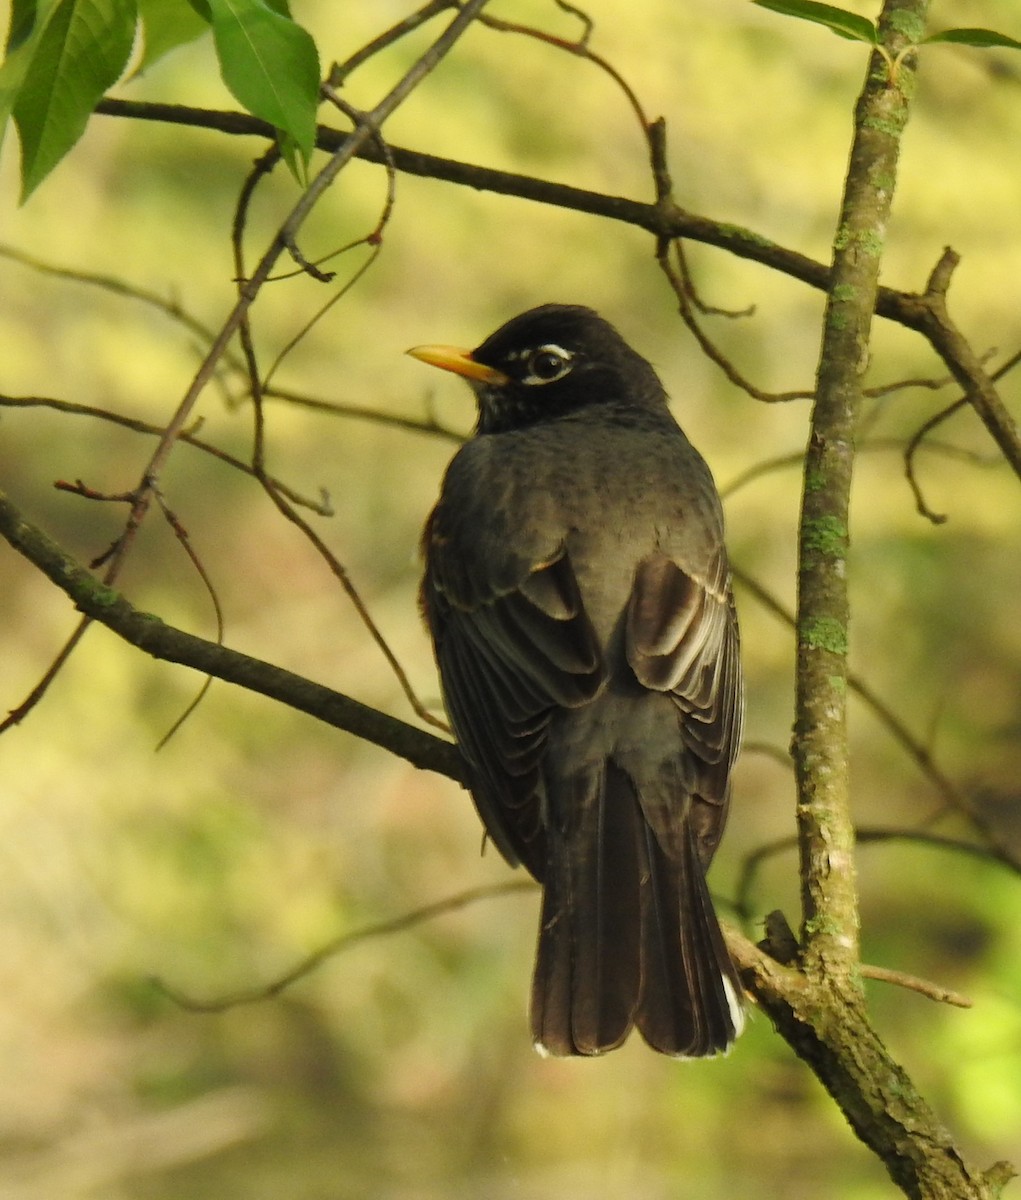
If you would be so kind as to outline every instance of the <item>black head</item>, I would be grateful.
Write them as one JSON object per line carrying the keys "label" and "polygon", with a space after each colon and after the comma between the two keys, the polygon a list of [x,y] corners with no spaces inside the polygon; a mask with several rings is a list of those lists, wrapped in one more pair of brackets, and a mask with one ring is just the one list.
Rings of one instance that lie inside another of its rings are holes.
{"label": "black head", "polygon": [[490,433],[548,421],[596,404],[621,407],[664,408],[666,395],[650,364],[633,351],[610,324],[586,307],[548,304],[530,310],[508,321],[474,350],[466,353],[447,347],[421,347],[409,353],[467,377],[479,403],[478,433]]}

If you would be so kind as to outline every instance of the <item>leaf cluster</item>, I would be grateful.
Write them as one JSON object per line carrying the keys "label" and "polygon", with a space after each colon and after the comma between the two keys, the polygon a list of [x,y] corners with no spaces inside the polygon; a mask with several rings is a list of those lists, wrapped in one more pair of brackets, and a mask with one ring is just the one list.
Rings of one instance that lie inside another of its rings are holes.
{"label": "leaf cluster", "polygon": [[[784,15],[821,25],[841,37],[877,46],[881,44],[879,30],[876,23],[858,14],[815,0],[752,0],[756,5]],[[912,48],[930,44],[947,43],[983,48],[1007,48],[1021,50],[1021,42],[997,31],[983,28],[962,27],[947,30],[922,37]]]}
{"label": "leaf cluster", "polygon": [[[22,154],[22,201],[26,200],[81,137],[99,98],[130,69],[139,74],[170,50],[211,31],[223,81],[241,106],[276,127],[284,155],[295,174],[301,179],[313,148],[320,73],[318,53],[312,37],[292,19],[287,0],[13,0],[4,64],[0,68],[0,140],[11,117],[19,130]],[[141,48],[138,62],[131,64],[137,33]]]}

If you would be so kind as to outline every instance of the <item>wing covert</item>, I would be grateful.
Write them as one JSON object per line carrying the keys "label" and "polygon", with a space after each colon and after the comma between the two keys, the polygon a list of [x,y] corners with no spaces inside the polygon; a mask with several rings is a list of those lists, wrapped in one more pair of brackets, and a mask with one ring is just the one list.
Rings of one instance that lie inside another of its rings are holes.
{"label": "wing covert", "polygon": [[598,640],[586,613],[567,551],[562,545],[554,555],[525,571],[516,587],[483,597],[452,594],[429,566],[422,584],[422,605],[433,633],[445,702],[456,734],[472,772],[472,789],[479,812],[493,841],[510,862],[521,861],[539,879],[546,863],[541,764],[551,718],[556,709],[576,707],[591,700],[604,687],[606,671]]}
{"label": "wing covert", "polygon": [[726,562],[722,550],[715,555],[704,575],[685,570],[664,553],[651,556],[638,565],[626,615],[625,642],[627,659],[638,681],[647,688],[669,694],[679,710],[682,745],[687,754],[697,798],[718,806],[726,803],[726,781],[738,750],[743,716],[743,687],[739,658],[739,635]]}

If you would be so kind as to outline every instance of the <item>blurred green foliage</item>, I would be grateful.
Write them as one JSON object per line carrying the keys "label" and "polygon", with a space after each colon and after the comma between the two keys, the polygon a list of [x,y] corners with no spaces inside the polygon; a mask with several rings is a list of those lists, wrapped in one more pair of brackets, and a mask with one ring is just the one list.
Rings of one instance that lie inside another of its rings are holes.
{"label": "blurred green foliage", "polygon": [[131,68],[138,72],[149,69],[166,53],[197,38],[210,25],[222,77],[230,92],[249,112],[273,124],[279,132],[282,151],[296,178],[303,181],[314,144],[320,77],[317,49],[311,36],[291,19],[286,0],[14,0],[0,70],[0,144],[10,116],[18,127],[22,165],[22,200],[30,195],[79,140],[100,98],[125,73],[136,47],[142,48]]}
{"label": "blurred green foliage", "polygon": [[[202,1000],[268,983],[331,938],[507,875],[460,790],[294,713],[218,684],[165,749],[153,750],[200,685],[187,671],[152,662],[94,628],[37,710],[0,740],[0,1193],[15,1200],[217,1200],[475,1197],[878,1200],[895,1192],[814,1080],[759,1016],[726,1061],[678,1065],[633,1044],[599,1062],[542,1062],[530,1050],[524,1012],[537,903],[529,894],[498,897],[398,934],[359,943],[275,999],[211,1014],[182,1010],[150,978]],[[322,399],[469,428],[469,393],[403,357],[406,346],[435,340],[474,344],[511,313],[549,299],[593,304],[658,365],[684,424],[724,487],[754,465],[800,453],[806,404],[758,405],[728,384],[683,330],[645,233],[556,209],[403,176],[378,261],[285,359],[276,382]],[[937,528],[916,513],[897,447],[956,393],[906,388],[868,403],[852,525],[853,667],[925,745],[1016,856],[1021,846],[1021,568],[1018,487],[969,413],[954,417],[918,462],[927,502],[950,519]],[[632,83],[650,114],[665,114],[678,202],[825,260],[834,225],[864,49],[736,0],[654,0],[639,9],[593,0],[594,46]],[[861,847],[864,950],[869,961],[932,978],[975,998],[966,1012],[870,983],[878,1025],[917,1083],[979,1161],[1021,1156],[1021,950],[1017,877],[990,863],[899,840]],[[0,161],[3,241],[54,265],[111,276],[174,301],[214,328],[234,298],[227,234],[236,194],[259,144],[209,133],[95,117],[80,145],[20,210],[15,146]],[[1016,348],[1021,249],[1017,220],[1021,79],[1013,54],[937,45],[926,52],[887,247],[885,283],[917,290],[947,242],[963,256],[950,300],[957,322],[994,361]],[[397,144],[645,199],[651,192],[641,131],[611,83],[589,63],[534,41],[479,28],[395,116],[386,133]],[[175,450],[163,489],[217,587],[231,644],[409,718],[402,694],[326,568],[251,481],[183,444]],[[269,469],[310,496],[327,488],[336,514],[314,524],[342,560],[424,699],[436,702],[436,678],[415,610],[416,541],[452,442],[271,401]],[[158,424],[172,413],[197,364],[196,337],[152,307],[0,257],[0,392],[96,405]],[[135,485],[153,441],[87,417],[8,407],[0,411],[0,479],[26,512],[86,560],[106,549],[124,513],[52,490],[59,477],[115,493]],[[748,853],[793,833],[793,781],[781,757],[790,736],[792,640],[784,625],[742,591],[751,748],[738,766],[731,825],[711,881],[726,911]],[[754,316],[707,319],[713,337],[741,370],[770,391],[811,386],[822,299],[784,277],[695,245],[688,253],[704,299]],[[855,815],[862,826],[968,833],[873,712],[853,705]],[[75,623],[69,604],[9,550],[0,547],[3,705],[20,703]],[[798,468],[780,465],[727,495],[735,562],[792,607]],[[215,629],[207,596],[171,533],[152,518],[122,584],[134,602],[206,637]],[[311,260],[371,230],[386,192],[381,169],[354,163],[305,228],[301,248]],[[267,365],[363,259],[362,249],[335,260],[332,290],[302,276],[270,284],[254,311],[255,344]],[[229,108],[208,41],[173,51],[122,94]],[[345,58],[410,7],[307,1],[293,8],[327,57]],[[916,336],[878,322],[868,384],[943,374]],[[358,68],[343,89],[349,103],[367,109],[429,43],[426,28]],[[201,435],[245,457],[251,444],[250,410],[227,388],[208,389]],[[752,887],[753,922],[779,906],[797,923],[797,861],[789,850],[766,860]],[[282,170],[259,193],[247,241],[252,262],[298,193]],[[492,11],[575,37],[572,18],[541,0],[505,0]],[[935,5],[936,22],[1002,27],[1006,14],[991,0]]]}

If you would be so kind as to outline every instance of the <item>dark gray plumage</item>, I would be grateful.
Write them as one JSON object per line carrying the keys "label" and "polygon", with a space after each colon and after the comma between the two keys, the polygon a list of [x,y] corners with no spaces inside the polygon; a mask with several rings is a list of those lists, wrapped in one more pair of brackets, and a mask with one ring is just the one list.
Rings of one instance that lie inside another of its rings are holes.
{"label": "dark gray plumage", "polygon": [[425,531],[421,605],[434,642],[447,710],[470,770],[470,789],[489,835],[510,864],[523,863],[544,888],[531,1007],[534,1041],[544,1053],[593,1055],[619,1046],[635,1025],[651,1047],[673,1056],[704,1056],[726,1049],[742,1028],[741,987],[713,911],[704,876],[723,830],[742,719],[742,678],[720,503],[709,470],[673,419],[655,371],[590,309],[546,304],[510,321],[472,352],[423,346],[410,353],[468,378],[480,410],[475,435],[456,453]]}

